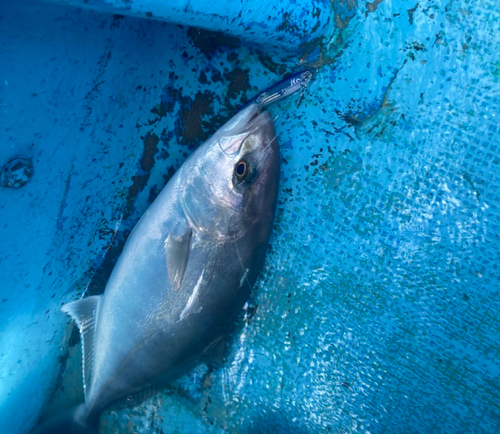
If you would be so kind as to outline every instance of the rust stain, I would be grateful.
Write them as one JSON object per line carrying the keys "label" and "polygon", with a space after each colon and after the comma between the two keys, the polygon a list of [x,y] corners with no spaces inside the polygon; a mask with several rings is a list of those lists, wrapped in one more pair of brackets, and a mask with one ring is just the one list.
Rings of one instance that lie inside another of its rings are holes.
{"label": "rust stain", "polygon": [[370,13],[376,11],[379,4],[382,3],[383,0],[375,0],[372,2],[367,2],[366,4],[367,12]]}
{"label": "rust stain", "polygon": [[344,30],[347,26],[350,21],[356,14],[356,10],[358,6],[357,0],[332,0],[332,4],[334,12],[335,17],[335,21],[336,27],[340,30]]}
{"label": "rust stain", "polygon": [[155,162],[155,158],[154,158],[159,141],[159,137],[155,134],[149,131],[142,139],[144,144],[144,149],[140,164],[141,169],[143,173],[140,173],[132,177],[133,182],[129,189],[123,218],[126,219],[130,216],[133,210],[134,201],[147,183],[150,177],[150,172],[154,166]]}
{"label": "rust stain", "polygon": [[291,14],[287,12],[286,11],[283,15],[283,20],[279,27],[275,30],[290,33],[300,32],[300,29],[297,24],[293,23],[291,19]]}
{"label": "rust stain", "polygon": [[156,105],[153,109],[150,110],[151,113],[155,114],[159,117],[156,121],[152,122],[154,123],[158,120],[161,120],[161,118],[165,117],[167,113],[167,106],[165,102],[161,101],[160,103]]}
{"label": "rust stain", "polygon": [[412,25],[413,24],[414,14],[415,13],[417,9],[420,5],[418,2],[414,7],[415,8],[409,9],[407,10],[408,14],[408,17],[410,25]]}
{"label": "rust stain", "polygon": [[282,64],[283,63],[278,63],[269,55],[259,50],[256,51],[259,60],[262,64],[264,66],[270,71],[274,73],[279,75],[283,75],[285,74],[287,70],[286,65]]}
{"label": "rust stain", "polygon": [[142,170],[149,172],[153,167],[155,162],[154,157],[159,141],[159,137],[154,133],[148,132],[143,139],[144,146],[144,150],[143,155],[141,161],[141,166]]}
{"label": "rust stain", "polygon": [[231,49],[239,48],[240,42],[238,38],[224,34],[224,33],[205,30],[193,27],[190,27],[187,32],[188,37],[194,46],[198,48],[208,59],[211,59],[217,51],[224,47]]}
{"label": "rust stain", "polygon": [[208,92],[199,92],[195,96],[194,100],[185,97],[181,98],[181,105],[180,114],[176,126],[178,134],[181,144],[186,145],[191,148],[194,148],[199,142],[205,138],[203,127],[202,117],[212,111],[213,95]]}
{"label": "rust stain", "polygon": [[227,96],[231,99],[235,99],[242,93],[246,92],[246,90],[250,88],[250,83],[249,74],[251,70],[247,69],[236,68],[224,74],[224,78],[228,81],[228,85]]}
{"label": "rust stain", "polygon": [[344,30],[347,26],[350,20],[349,18],[342,20],[340,15],[339,14],[335,14],[336,27],[341,30]]}

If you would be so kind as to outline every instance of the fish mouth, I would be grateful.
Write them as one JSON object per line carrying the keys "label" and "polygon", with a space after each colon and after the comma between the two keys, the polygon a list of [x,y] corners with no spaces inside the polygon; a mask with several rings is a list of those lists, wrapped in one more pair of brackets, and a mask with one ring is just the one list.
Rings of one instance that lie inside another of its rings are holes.
{"label": "fish mouth", "polygon": [[239,152],[243,143],[248,136],[255,134],[268,136],[274,133],[274,127],[272,118],[267,110],[261,110],[258,104],[252,104],[239,113],[222,127],[212,138],[216,138],[216,142],[224,154],[228,156],[234,155]]}
{"label": "fish mouth", "polygon": [[244,109],[236,115],[221,128],[220,133],[228,136],[232,135],[233,136],[250,132],[253,132],[256,126],[262,125],[264,123],[268,123],[271,119],[267,111],[261,109],[261,105],[254,103]]}

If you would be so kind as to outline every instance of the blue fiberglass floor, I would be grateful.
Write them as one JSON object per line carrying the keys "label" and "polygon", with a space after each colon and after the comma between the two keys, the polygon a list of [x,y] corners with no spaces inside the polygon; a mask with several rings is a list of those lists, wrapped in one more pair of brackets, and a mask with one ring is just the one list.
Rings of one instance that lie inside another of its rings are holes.
{"label": "blue fiberglass floor", "polygon": [[[204,366],[136,408],[103,413],[100,433],[319,433],[491,433],[500,432],[500,195],[500,10],[496,1],[376,0],[372,3],[335,0],[332,15],[338,28],[330,44],[307,48],[301,60],[320,68],[300,103],[293,97],[271,107],[283,157],[280,202],[271,247],[252,305],[238,326],[224,366],[208,375]],[[79,338],[68,318],[58,310],[62,304],[80,297],[87,284],[90,295],[101,292],[129,231],[172,174],[199,143],[211,135],[248,98],[299,67],[299,57],[256,47],[229,36],[152,21],[40,3],[2,1],[0,28],[0,166],[15,155],[23,155],[33,163],[32,179],[19,189],[0,187],[0,433],[26,433],[39,419],[82,400]]]}

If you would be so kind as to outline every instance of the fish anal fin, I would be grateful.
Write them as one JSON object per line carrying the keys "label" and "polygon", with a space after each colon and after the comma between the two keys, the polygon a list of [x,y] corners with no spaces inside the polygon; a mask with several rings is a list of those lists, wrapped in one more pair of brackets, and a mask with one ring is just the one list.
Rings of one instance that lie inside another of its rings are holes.
{"label": "fish anal fin", "polygon": [[82,343],[83,373],[84,391],[86,396],[91,381],[93,366],[93,359],[96,321],[101,296],[93,296],[66,304],[60,309],[69,315],[77,325],[79,329]]}
{"label": "fish anal fin", "polygon": [[190,249],[191,239],[192,233],[191,229],[188,229],[180,234],[169,234],[165,242],[165,249],[167,265],[167,268],[169,279],[172,289],[176,290],[180,288],[186,267]]}

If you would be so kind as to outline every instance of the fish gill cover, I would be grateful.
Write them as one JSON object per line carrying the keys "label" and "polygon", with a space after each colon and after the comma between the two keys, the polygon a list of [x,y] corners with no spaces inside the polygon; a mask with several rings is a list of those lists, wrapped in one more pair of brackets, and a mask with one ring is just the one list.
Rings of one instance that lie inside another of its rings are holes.
{"label": "fish gill cover", "polygon": [[[495,1],[333,1],[331,15],[337,29],[326,42],[304,41],[299,54],[252,46],[250,42],[222,34],[89,10],[29,1],[24,7],[7,2],[2,10],[2,114],[0,167],[21,156],[24,166],[20,188],[0,187],[0,432],[28,432],[39,420],[82,400],[79,336],[59,308],[82,294],[100,294],[130,230],[185,158],[250,98],[302,64],[319,70],[299,103],[291,97],[271,107],[282,155],[281,189],[275,228],[263,275],[235,331],[223,366],[212,371],[203,366],[143,404],[102,415],[101,432],[419,432],[496,432],[500,430],[499,283],[499,84],[500,14]],[[280,31],[296,27],[278,3],[271,14],[282,16]]]}

